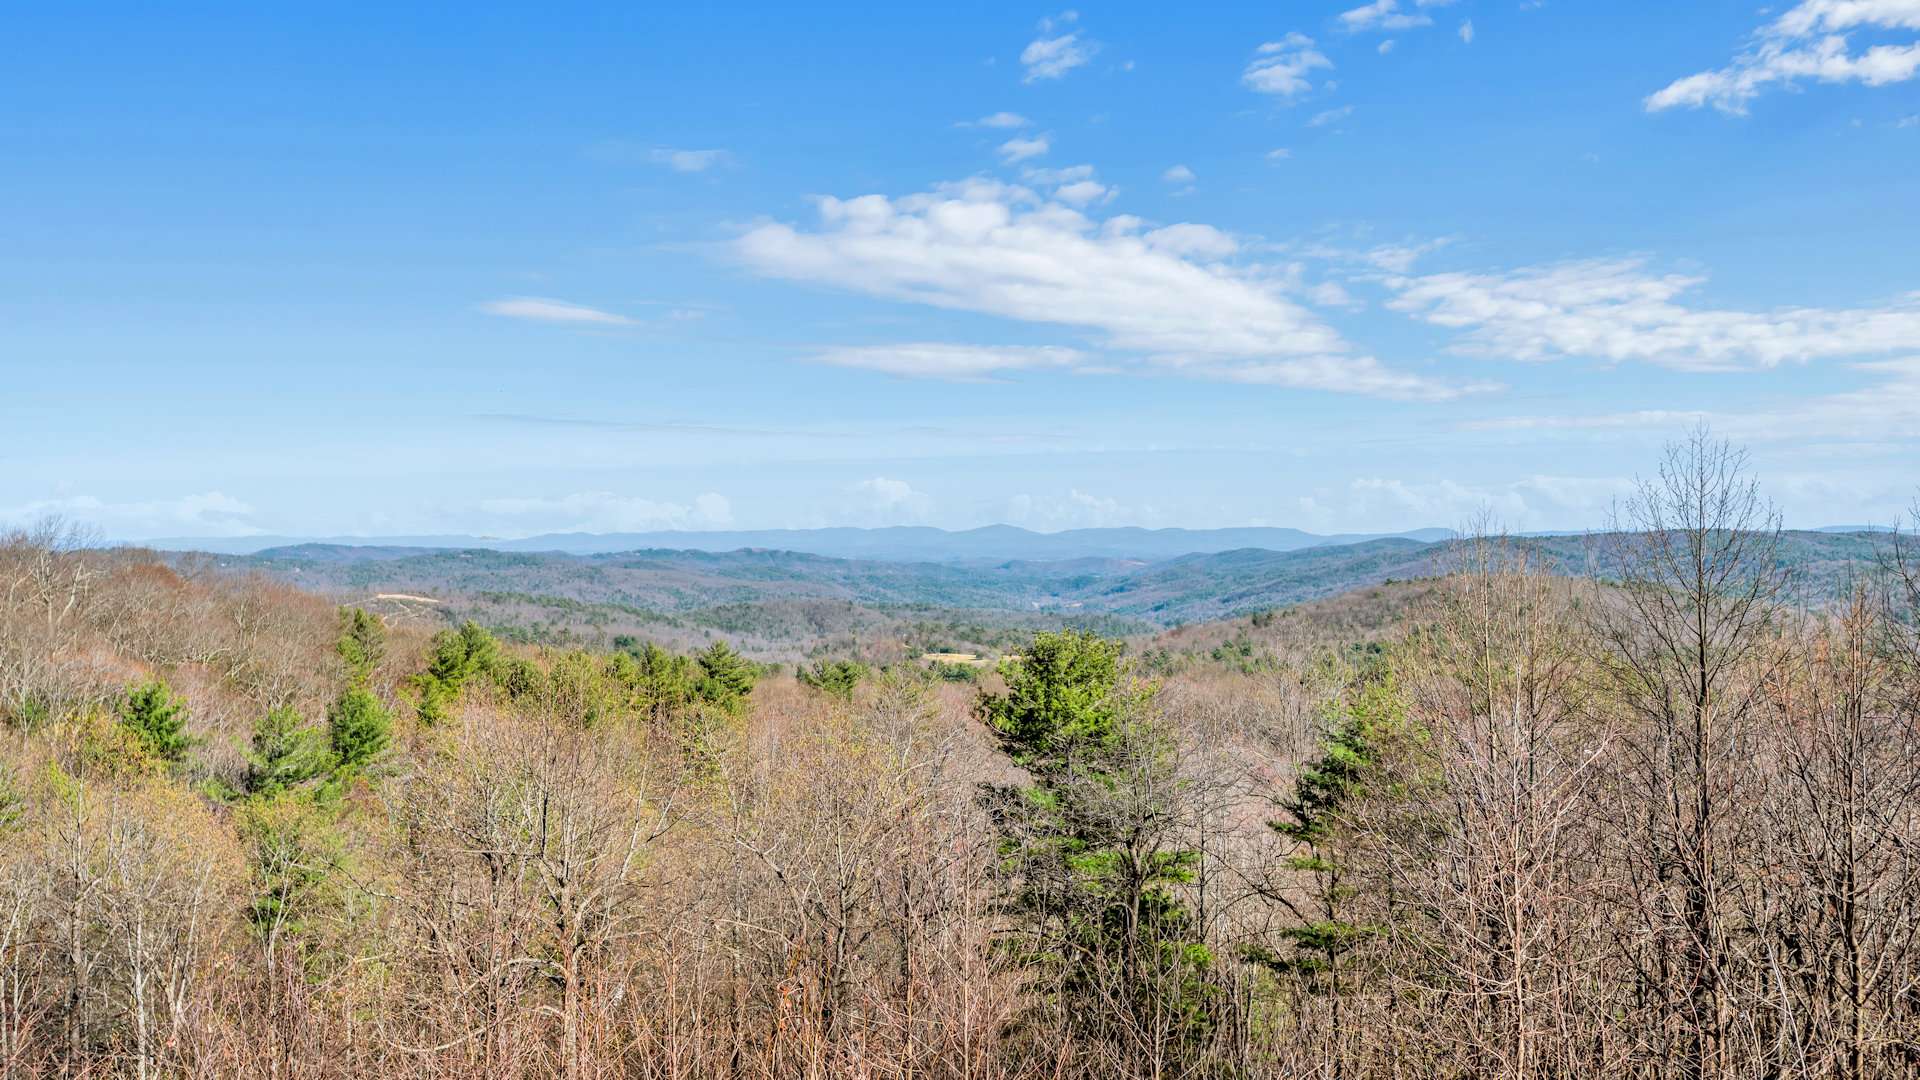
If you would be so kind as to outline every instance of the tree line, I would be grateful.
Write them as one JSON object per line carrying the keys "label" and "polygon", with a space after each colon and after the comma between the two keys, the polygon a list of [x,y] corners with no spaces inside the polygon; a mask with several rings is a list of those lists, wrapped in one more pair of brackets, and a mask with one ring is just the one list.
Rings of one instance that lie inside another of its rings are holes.
{"label": "tree line", "polygon": [[992,676],[953,683],[921,668],[825,660],[778,680],[721,642],[689,657],[633,640],[607,651],[514,648],[474,624],[428,632],[257,580],[74,543],[52,529],[0,542],[0,1065],[9,1075],[751,1077],[1896,1077],[1920,1072],[1920,563],[1897,534],[1839,604],[1796,605],[1777,549],[1780,527],[1737,451],[1701,433],[1672,449],[1602,540],[1604,580],[1542,573],[1525,548],[1483,528],[1384,641],[1354,650],[1335,637],[1267,664],[1164,672],[1127,643],[1077,631],[1038,634]]}

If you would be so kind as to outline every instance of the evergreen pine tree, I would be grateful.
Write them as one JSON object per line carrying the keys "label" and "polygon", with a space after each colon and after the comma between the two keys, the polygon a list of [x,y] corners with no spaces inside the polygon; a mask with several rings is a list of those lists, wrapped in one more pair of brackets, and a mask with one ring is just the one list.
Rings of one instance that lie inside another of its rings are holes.
{"label": "evergreen pine tree", "polygon": [[1119,1027],[1124,1039],[1157,1026],[1148,1017],[1171,1018],[1174,1041],[1202,1038],[1210,1026],[1212,992],[1205,980],[1211,959],[1177,886],[1191,880],[1201,855],[1180,845],[1180,782],[1171,735],[1154,712],[1152,689],[1128,686],[1120,663],[1121,645],[1086,632],[1038,634],[1022,658],[1003,665],[1005,694],[981,693],[975,710],[994,732],[1003,751],[1035,780],[1033,785],[986,789],[1016,882],[1007,904],[1023,931],[1018,939],[1023,961],[1049,971],[1070,1000],[1057,1003],[1070,1015],[1095,1015],[1115,1001],[1137,1022]]}
{"label": "evergreen pine tree", "polygon": [[353,687],[344,692],[328,712],[330,745],[336,759],[342,768],[356,768],[369,762],[386,748],[391,738],[391,721],[385,709],[371,693],[363,688]]}
{"label": "evergreen pine tree", "polygon": [[270,710],[255,724],[245,783],[247,792],[254,795],[273,795],[324,774],[334,762],[323,734],[310,725],[290,706]]}
{"label": "evergreen pine tree", "polygon": [[752,689],[756,678],[753,665],[723,641],[716,641],[696,657],[696,662],[700,672],[696,685],[696,691],[701,699],[728,712],[737,712]]}
{"label": "evergreen pine tree", "polygon": [[336,651],[347,668],[349,683],[355,686],[366,686],[386,654],[386,629],[379,618],[356,607],[341,609],[339,613],[340,632],[336,642]]}
{"label": "evergreen pine tree", "polygon": [[852,660],[842,659],[830,661],[824,660],[818,661],[809,668],[796,667],[797,677],[803,684],[843,699],[850,699],[857,685],[869,673],[866,665]]}
{"label": "evergreen pine tree", "polygon": [[185,732],[186,711],[185,704],[174,696],[166,683],[156,680],[138,686],[129,691],[119,710],[119,721],[134,737],[143,751],[162,761],[175,764],[182,760],[192,742]]}

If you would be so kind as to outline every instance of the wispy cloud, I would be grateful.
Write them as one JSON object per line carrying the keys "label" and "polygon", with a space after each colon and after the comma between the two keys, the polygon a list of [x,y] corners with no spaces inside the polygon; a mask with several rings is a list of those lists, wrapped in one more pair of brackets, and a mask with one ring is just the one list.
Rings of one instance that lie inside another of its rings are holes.
{"label": "wispy cloud", "polygon": [[1099,48],[1097,43],[1087,40],[1076,30],[1049,37],[1056,29],[1078,22],[1078,12],[1069,11],[1040,21],[1040,35],[1023,49],[1019,59],[1025,69],[1024,81],[1029,83],[1059,78],[1091,61]]}
{"label": "wispy cloud", "polygon": [[481,305],[481,310],[489,314],[510,318],[549,323],[583,325],[626,326],[636,325],[638,321],[626,316],[561,300],[533,297],[516,297],[490,301]]}
{"label": "wispy cloud", "polygon": [[1031,137],[1019,137],[1008,140],[999,147],[998,151],[1003,160],[1010,164],[1026,160],[1046,154],[1051,148],[1051,138],[1045,134]]}
{"label": "wispy cloud", "polygon": [[1847,309],[1796,307],[1759,311],[1687,306],[1682,297],[1705,281],[1701,276],[1650,273],[1642,259],[1580,261],[1491,273],[1445,273],[1387,279],[1396,294],[1387,306],[1439,326],[1466,332],[1458,350],[1526,362],[1568,357],[1645,362],[1684,370],[1711,371],[1774,367],[1785,363],[1920,351],[1920,293],[1912,293],[1883,306]]}
{"label": "wispy cloud", "polygon": [[958,126],[997,129],[1016,129],[1028,126],[1032,123],[1026,117],[1012,112],[1003,111],[987,115],[976,120],[960,122]]}
{"label": "wispy cloud", "polygon": [[1462,426],[1472,430],[1543,432],[1548,431],[1602,432],[1675,431],[1705,421],[1719,434],[1746,442],[1798,441],[1813,438],[1823,439],[1910,442],[1920,441],[1920,356],[1848,365],[1872,379],[1866,386],[1834,393],[1808,396],[1780,406],[1746,410],[1710,409],[1645,409],[1593,414],[1507,416],[1470,422]]}
{"label": "wispy cloud", "polygon": [[1298,32],[1291,32],[1282,39],[1260,45],[1242,75],[1242,81],[1248,88],[1292,102],[1312,90],[1311,75],[1317,69],[1331,69],[1334,65],[1324,54],[1318,51],[1312,38]]}
{"label": "wispy cloud", "polygon": [[1276,268],[1223,262],[1236,248],[1228,235],[1196,222],[1149,230],[1141,219],[1119,214],[1102,220],[1022,187],[976,179],[897,199],[879,195],[821,199],[819,220],[811,229],[771,223],[752,230],[737,241],[736,252],[748,265],[766,274],[934,307],[983,313],[1035,325],[1065,326],[1093,332],[1105,348],[1141,355],[1151,369],[1165,374],[1409,398],[1446,398],[1487,388],[1395,370],[1356,350],[1288,293],[1284,277]]}
{"label": "wispy cloud", "polygon": [[1307,127],[1322,127],[1337,123],[1351,116],[1354,111],[1354,106],[1348,105],[1322,111],[1311,117],[1307,122]]}
{"label": "wispy cloud", "polygon": [[1770,86],[1789,86],[1804,80],[1879,86],[1911,80],[1920,74],[1920,41],[1875,44],[1856,53],[1849,36],[1858,31],[1920,31],[1920,0],[1803,0],[1757,30],[1749,46],[1727,66],[1686,76],[1645,98],[1647,111],[1710,106],[1729,114],[1744,115],[1751,101]]}
{"label": "wispy cloud", "polygon": [[1009,523],[1045,530],[1109,526],[1119,524],[1138,524],[1152,522],[1157,516],[1151,507],[1125,507],[1116,499],[1071,488],[1065,495],[1019,493],[1008,497],[998,516]]}
{"label": "wispy cloud", "polygon": [[1468,19],[1463,21],[1459,26],[1457,31],[1459,39],[1464,43],[1471,44],[1475,39],[1475,30],[1472,20]]}
{"label": "wispy cloud", "polygon": [[649,161],[683,173],[699,173],[729,162],[731,158],[730,152],[723,149],[682,149],[659,147],[649,151]]}
{"label": "wispy cloud", "polygon": [[860,518],[875,524],[892,524],[924,521],[932,511],[934,503],[929,495],[914,488],[909,482],[895,478],[876,476],[855,483],[848,489],[861,511]]}
{"label": "wispy cloud", "polygon": [[1194,182],[1197,178],[1192,169],[1183,164],[1177,164],[1165,170],[1162,175],[1162,180],[1171,184],[1189,184]]}
{"label": "wispy cloud", "polygon": [[52,516],[93,527],[107,540],[142,539],[171,535],[238,537],[264,533],[253,521],[255,509],[246,502],[215,490],[168,499],[116,501],[88,494],[68,495],[39,499],[10,507],[0,506],[0,526],[22,526]]}
{"label": "wispy cloud", "polygon": [[941,343],[911,343],[892,345],[836,347],[820,351],[811,358],[817,363],[882,372],[902,377],[960,381],[979,381],[999,373],[1019,370],[1076,367],[1085,361],[1086,354],[1076,349],[1045,346],[983,346]]}
{"label": "wispy cloud", "polygon": [[508,535],[531,532],[617,532],[726,527],[733,522],[731,503],[725,496],[710,492],[699,495],[686,504],[600,490],[591,490],[556,496],[519,496],[484,499],[477,509],[494,520],[490,529]]}
{"label": "wispy cloud", "polygon": [[1431,17],[1419,12],[1408,12],[1401,10],[1398,0],[1374,0],[1368,4],[1342,12],[1337,18],[1344,29],[1356,32],[1370,30],[1397,31],[1432,25]]}

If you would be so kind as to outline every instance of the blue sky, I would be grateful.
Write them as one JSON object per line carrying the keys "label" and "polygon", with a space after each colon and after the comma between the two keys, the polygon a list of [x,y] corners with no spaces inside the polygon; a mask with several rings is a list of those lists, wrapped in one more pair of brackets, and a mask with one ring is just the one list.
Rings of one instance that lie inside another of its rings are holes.
{"label": "blue sky", "polygon": [[1326,532],[1458,524],[1483,507],[1520,530],[1593,526],[1667,441],[1701,421],[1742,444],[1791,525],[1894,521],[1920,485],[1920,0],[1652,4],[1565,0],[1350,0],[1333,4],[1001,6],[333,5],[296,14],[279,6],[38,5],[11,17],[0,80],[0,522],[59,512],[119,537],[882,525],[1288,525]]}

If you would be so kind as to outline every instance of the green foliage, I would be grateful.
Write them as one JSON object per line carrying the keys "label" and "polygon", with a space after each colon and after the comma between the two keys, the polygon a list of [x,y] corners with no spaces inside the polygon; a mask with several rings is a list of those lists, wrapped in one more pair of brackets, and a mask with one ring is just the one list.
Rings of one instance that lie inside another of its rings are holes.
{"label": "green foliage", "polygon": [[391,720],[386,710],[370,691],[359,687],[349,687],[328,711],[329,741],[334,756],[342,768],[352,769],[363,766],[385,750],[391,740]]}
{"label": "green foliage", "polygon": [[334,758],[325,735],[309,724],[290,706],[268,711],[256,724],[252,737],[245,783],[247,793],[256,796],[272,796],[322,776],[332,768]]}
{"label": "green foliage", "polygon": [[629,652],[634,659],[632,666],[616,669],[626,680],[638,711],[657,725],[667,726],[683,715],[694,699],[693,664],[688,658],[672,654],[650,642]]}
{"label": "green foliage", "polygon": [[628,706],[619,677],[631,664],[610,663],[601,656],[574,649],[555,658],[546,678],[547,699],[564,715],[588,727],[621,715]]}
{"label": "green foliage", "polygon": [[1292,794],[1280,803],[1286,816],[1269,826],[1296,845],[1287,865],[1306,876],[1313,909],[1281,933],[1287,951],[1258,950],[1250,957],[1270,968],[1310,975],[1313,985],[1328,993],[1343,993],[1348,955],[1378,935],[1382,928],[1360,920],[1354,913],[1353,865],[1370,830],[1359,819],[1370,799],[1399,792],[1403,743],[1412,736],[1404,701],[1383,659],[1375,656],[1343,700],[1331,706],[1323,726],[1320,757],[1300,766]]}
{"label": "green foliage", "polygon": [[417,707],[421,724],[431,726],[447,719],[463,688],[473,678],[480,675],[498,675],[502,661],[497,640],[483,627],[469,619],[458,630],[438,632],[431,641],[427,669],[414,680],[420,695]]}
{"label": "green foliage", "polygon": [[757,678],[753,665],[723,641],[716,641],[694,659],[700,672],[695,682],[695,692],[701,700],[730,714],[736,714],[741,710]]}
{"label": "green foliage", "polygon": [[192,741],[185,731],[186,713],[185,703],[176,698],[165,683],[157,680],[133,687],[123,701],[118,714],[119,725],[129,733],[142,751],[153,758],[174,765],[184,759]]}
{"label": "green foliage", "polygon": [[796,667],[796,676],[803,684],[844,700],[850,699],[858,683],[870,673],[866,665],[850,659],[816,661],[811,667]]}
{"label": "green foliage", "polygon": [[1001,670],[1009,691],[1004,695],[982,695],[976,708],[999,738],[1003,750],[1022,766],[1038,774],[1073,767],[1075,756],[1085,757],[1111,743],[1121,717],[1148,697],[1144,691],[1126,692],[1119,688],[1121,644],[1090,633],[1070,630],[1036,635],[1023,657],[1003,662]]}
{"label": "green foliage", "polygon": [[28,809],[28,799],[26,789],[22,786],[16,767],[10,762],[0,762],[0,834],[8,833],[25,820]]}
{"label": "green foliage", "polygon": [[946,682],[965,683],[978,683],[982,676],[982,668],[973,664],[949,661],[933,661],[928,666],[928,671],[936,678]]}
{"label": "green foliage", "polygon": [[356,686],[365,686],[384,658],[386,651],[386,628],[379,618],[357,607],[341,609],[339,613],[340,629],[335,648],[346,667],[350,684]]}
{"label": "green foliage", "polygon": [[298,938],[311,914],[320,906],[330,878],[329,871],[341,858],[342,842],[333,828],[328,811],[311,801],[284,792],[250,801],[237,815],[238,832],[249,853],[253,894],[245,912],[249,924],[263,938],[277,946],[284,938]]}
{"label": "green foliage", "polygon": [[1083,631],[1038,634],[1019,661],[1003,664],[1006,694],[981,693],[975,711],[993,729],[1003,751],[1034,778],[1032,786],[987,789],[1015,885],[1008,898],[1009,913],[1023,929],[1018,957],[1051,973],[1072,1001],[1061,1002],[1069,1014],[1115,999],[1137,1019],[1173,1017],[1176,1041],[1204,1040],[1217,997],[1207,978],[1212,959],[1178,886],[1190,882],[1202,856],[1180,845],[1176,828],[1182,789],[1172,737],[1153,709],[1153,690],[1129,685],[1121,666],[1121,644]]}

